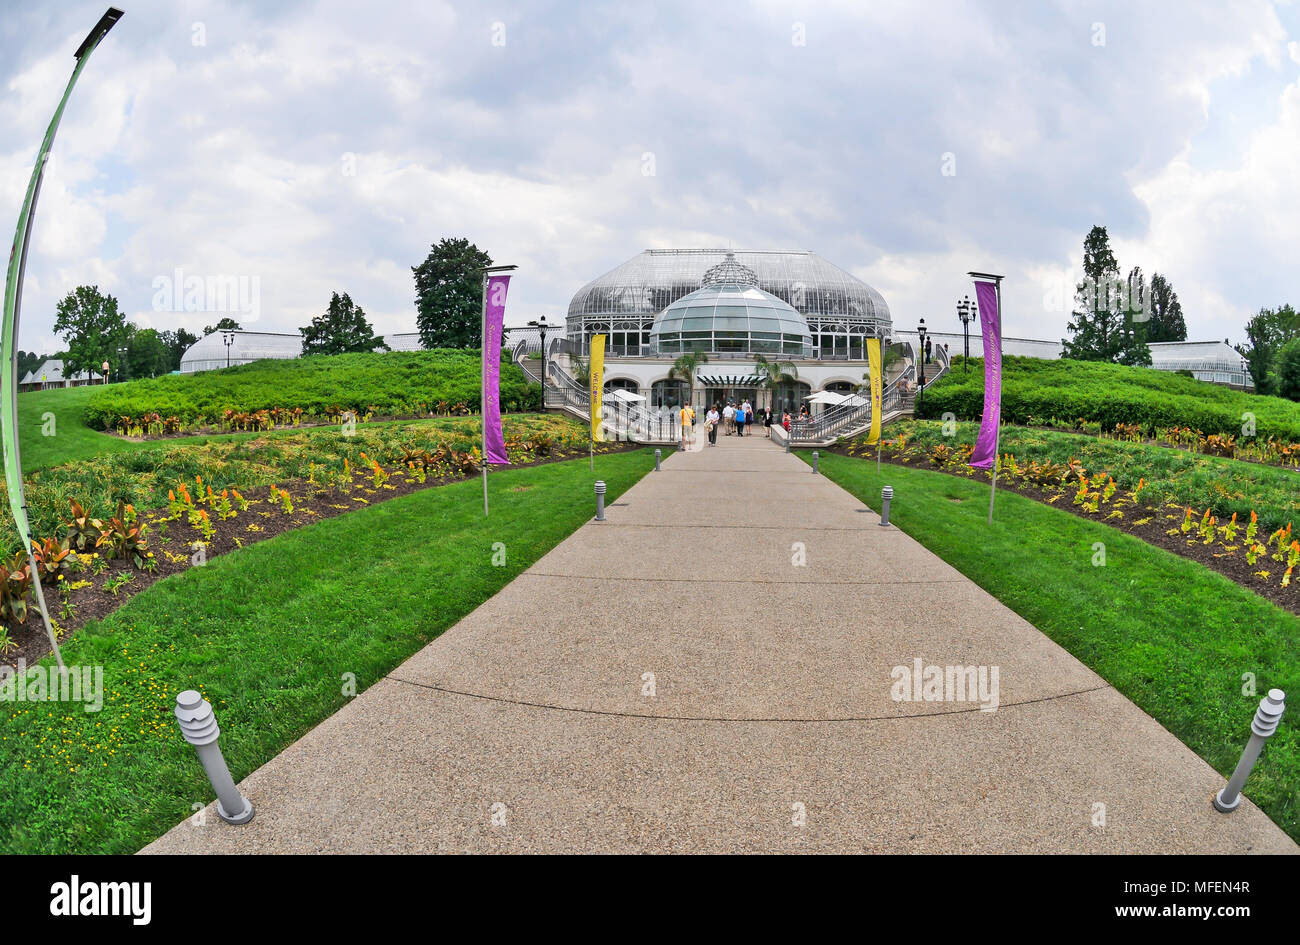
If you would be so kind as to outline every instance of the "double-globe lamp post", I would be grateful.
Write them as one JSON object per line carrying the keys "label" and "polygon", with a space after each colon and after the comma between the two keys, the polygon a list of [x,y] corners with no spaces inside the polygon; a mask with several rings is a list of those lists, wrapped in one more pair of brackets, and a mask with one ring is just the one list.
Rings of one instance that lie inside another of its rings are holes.
{"label": "double-globe lamp post", "polygon": [[963,361],[964,373],[968,373],[969,351],[969,326],[975,315],[976,306],[966,295],[962,300],[957,303],[957,310],[958,316],[963,326],[964,344],[964,356]]}
{"label": "double-globe lamp post", "polygon": [[229,368],[231,359],[230,349],[234,342],[235,338],[235,332],[232,330],[223,330],[223,342],[227,350],[227,363],[226,367]]}

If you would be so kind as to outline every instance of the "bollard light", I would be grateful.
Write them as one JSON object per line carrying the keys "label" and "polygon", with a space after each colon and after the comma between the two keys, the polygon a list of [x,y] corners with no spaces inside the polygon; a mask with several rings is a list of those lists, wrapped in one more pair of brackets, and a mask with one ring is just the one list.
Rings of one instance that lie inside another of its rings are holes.
{"label": "bollard light", "polygon": [[893,491],[892,487],[886,486],[882,489],[882,507],[879,525],[883,527],[889,527],[890,504],[893,497]]}
{"label": "bollard light", "polygon": [[812,470],[813,474],[818,474],[819,455],[819,451],[813,451],[812,456]]}
{"label": "bollard light", "polygon": [[1214,807],[1222,813],[1229,813],[1240,805],[1241,792],[1268,738],[1276,731],[1285,708],[1285,692],[1279,689],[1271,689],[1261,701],[1251,725],[1251,736],[1238,764],[1226,786],[1218,792],[1213,801]]}
{"label": "bollard light", "polygon": [[597,510],[595,521],[605,521],[605,496],[607,488],[605,481],[596,481],[594,488],[596,499],[596,504]]}
{"label": "bollard light", "polygon": [[656,448],[654,452],[655,462],[655,471],[661,471],[661,449]]}
{"label": "bollard light", "polygon": [[199,759],[218,798],[217,812],[224,821],[237,825],[249,822],[254,816],[253,804],[236,787],[218,744],[220,731],[211,705],[196,690],[187,690],[178,694],[174,712],[186,741],[195,747]]}

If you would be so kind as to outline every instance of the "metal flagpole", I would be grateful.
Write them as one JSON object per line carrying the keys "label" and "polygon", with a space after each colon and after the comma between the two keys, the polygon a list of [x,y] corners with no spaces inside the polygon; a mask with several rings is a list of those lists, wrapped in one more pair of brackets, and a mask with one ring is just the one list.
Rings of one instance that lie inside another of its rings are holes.
{"label": "metal flagpole", "polygon": [[24,544],[32,579],[33,592],[60,671],[66,669],[47,608],[33,551],[27,514],[17,427],[17,340],[23,280],[35,209],[46,163],[65,108],[74,87],[91,53],[124,13],[110,6],[74,53],[76,65],[45,134],[19,216],[9,262],[5,292],[2,336],[4,381],[0,386],[0,411],[4,425],[2,441],[6,482],[10,501],[10,507],[20,539]]}
{"label": "metal flagpole", "polygon": [[[481,464],[484,510],[485,518],[489,513],[488,486],[487,480],[486,407],[486,386],[481,375],[480,410],[481,424],[482,460]],[[481,274],[481,356],[483,363],[481,374],[486,374],[487,338],[487,318],[486,314],[487,288],[489,280],[488,272],[486,268]]]}
{"label": "metal flagpole", "polygon": [[480,405],[482,452],[482,475],[484,510],[485,517],[489,514],[488,491],[488,471],[486,435],[487,431],[486,403],[487,399],[485,378],[487,363],[488,340],[487,335],[487,290],[491,273],[514,271],[518,267],[514,265],[481,267],[481,352]]}
{"label": "metal flagpole", "polygon": [[[997,411],[997,423],[995,427],[995,437],[989,509],[987,523],[991,525],[993,516],[998,468],[1000,461],[1001,384],[999,378],[999,395]],[[1003,313],[1001,305],[1000,286],[1003,276],[984,273],[977,273],[971,272],[971,277],[990,279],[994,282],[997,311],[997,336],[999,371],[1001,370],[1002,354],[1002,331]],[[988,366],[986,362],[986,385]]]}

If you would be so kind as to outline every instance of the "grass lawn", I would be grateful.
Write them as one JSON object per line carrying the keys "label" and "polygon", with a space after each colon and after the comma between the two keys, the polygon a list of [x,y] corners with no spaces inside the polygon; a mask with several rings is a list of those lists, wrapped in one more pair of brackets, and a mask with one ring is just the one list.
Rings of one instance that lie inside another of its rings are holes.
{"label": "grass lawn", "polygon": [[[819,468],[828,478],[877,509],[882,485],[895,488],[890,520],[1079,658],[1226,776],[1238,761],[1259,699],[1269,687],[1300,693],[1300,620],[1208,569],[1108,527],[1010,493],[998,493],[993,526],[986,525],[990,485],[925,470],[885,465],[878,476],[874,461],[822,454]],[[1300,840],[1300,740],[1294,722],[1284,718],[1249,781],[1246,794],[1292,837]],[[1242,695],[1243,675],[1256,674],[1258,696]],[[1106,566],[1093,567],[1095,541],[1105,543]]]}
{"label": "grass lawn", "polygon": [[[653,468],[653,455],[645,449],[596,457],[594,475],[586,459],[491,474],[491,516],[484,519],[478,479],[423,491],[334,518],[219,557],[154,586],[70,639],[63,653],[68,664],[104,666],[105,706],[96,714],[66,703],[0,703],[0,769],[5,772],[0,802],[0,847],[10,853],[130,853],[178,822],[213,796],[193,751],[183,740],[171,712],[177,691],[197,687],[213,702],[223,731],[222,748],[238,781],[349,701],[342,693],[343,674],[355,673],[358,692],[466,615],[594,514],[593,480],[605,479],[611,501]],[[505,543],[506,565],[491,565],[494,542]]]}

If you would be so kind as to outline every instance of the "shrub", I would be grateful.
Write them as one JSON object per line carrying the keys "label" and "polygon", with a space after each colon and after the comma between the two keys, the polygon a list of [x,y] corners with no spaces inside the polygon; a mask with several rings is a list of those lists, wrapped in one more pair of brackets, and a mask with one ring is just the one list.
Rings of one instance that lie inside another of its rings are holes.
{"label": "shrub", "polygon": [[[433,350],[427,351],[352,354],[258,361],[236,367],[187,375],[173,375],[106,386],[90,397],[82,413],[88,426],[123,432],[179,431],[182,426],[210,420],[232,430],[255,430],[300,423],[306,417],[339,419],[343,413],[407,416],[427,413],[427,405],[442,403],[450,413],[464,415],[476,412],[480,399],[480,353],[476,350]],[[505,360],[501,366],[500,396],[503,409],[511,412],[540,409],[541,388],[530,384],[516,365]]]}
{"label": "shrub", "polygon": [[[1300,405],[1281,398],[1250,394],[1152,369],[1099,363],[1008,356],[1004,359],[1002,417],[1005,423],[1028,425],[1032,418],[1072,418],[1068,425],[1081,429],[1113,430],[1119,425],[1137,426],[1147,436],[1166,428],[1190,428],[1216,434],[1242,437],[1243,414],[1254,414],[1257,438],[1276,437],[1285,441],[1300,441]],[[918,416],[938,419],[947,411],[964,420],[980,420],[983,408],[982,360],[967,374],[951,371],[925,392],[923,403],[918,405]]]}

